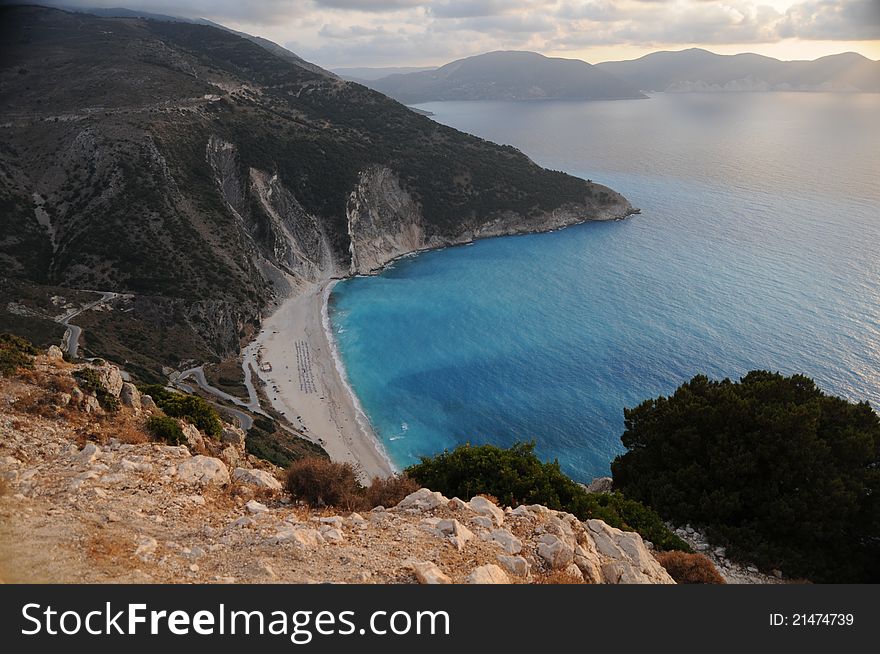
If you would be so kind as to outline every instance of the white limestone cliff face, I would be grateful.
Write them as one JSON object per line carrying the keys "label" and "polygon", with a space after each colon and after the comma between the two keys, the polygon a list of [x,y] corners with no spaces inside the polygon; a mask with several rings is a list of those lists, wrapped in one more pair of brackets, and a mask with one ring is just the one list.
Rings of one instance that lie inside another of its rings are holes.
{"label": "white limestone cliff face", "polygon": [[385,166],[374,166],[361,174],[357,187],[350,195],[347,206],[348,231],[351,240],[350,251],[351,257],[350,274],[365,274],[378,270],[394,258],[425,248],[425,231],[421,210],[409,193],[402,189],[398,177]]}
{"label": "white limestone cliff face", "polygon": [[265,238],[271,245],[274,259],[299,278],[311,281],[317,281],[329,277],[333,268],[333,259],[328,240],[316,217],[307,212],[292,193],[284,185],[277,174],[271,175],[252,168],[249,172],[251,188],[257,198],[268,220],[268,228]]}
{"label": "white limestone cliff face", "polygon": [[463,218],[454,233],[432,233],[430,226],[426,225],[420,206],[401,185],[398,176],[386,166],[375,166],[361,173],[357,186],[351,194],[347,206],[347,213],[351,260],[349,274],[369,274],[377,272],[390,262],[400,257],[417,251],[467,243],[482,238],[516,234],[550,231],[584,222],[622,219],[636,212],[629,202],[619,194],[604,187],[596,186],[596,193],[607,193],[608,202],[585,198],[583,204],[567,204],[548,211],[535,210],[527,216],[510,211],[487,219]]}

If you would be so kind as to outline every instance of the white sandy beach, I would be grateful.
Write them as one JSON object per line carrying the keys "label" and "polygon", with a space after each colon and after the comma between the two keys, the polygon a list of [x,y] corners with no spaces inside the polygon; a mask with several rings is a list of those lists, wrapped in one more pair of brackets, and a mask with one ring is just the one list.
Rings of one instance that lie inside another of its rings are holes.
{"label": "white sandy beach", "polygon": [[299,294],[284,301],[272,315],[263,321],[263,327],[256,340],[258,361],[272,366],[271,371],[258,370],[257,374],[266,384],[264,390],[274,409],[281,413],[295,426],[302,429],[313,440],[320,443],[334,461],[346,461],[359,466],[364,479],[392,474],[394,469],[369,427],[365,417],[360,412],[338,369],[323,321],[325,295],[331,282],[304,285]]}

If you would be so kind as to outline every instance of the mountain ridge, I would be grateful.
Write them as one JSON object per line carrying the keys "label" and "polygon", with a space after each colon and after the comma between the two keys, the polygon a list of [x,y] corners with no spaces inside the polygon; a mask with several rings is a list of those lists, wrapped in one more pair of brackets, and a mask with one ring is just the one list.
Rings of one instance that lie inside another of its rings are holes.
{"label": "mountain ridge", "polygon": [[573,59],[552,58],[532,52],[514,51],[497,51],[453,61],[434,70],[413,73],[393,75],[369,82],[371,87],[407,104],[443,100],[518,100],[541,99],[588,99],[599,100],[644,98],[643,94],[629,85],[585,62]]}
{"label": "mountain ridge", "polygon": [[752,53],[720,55],[698,47],[684,50],[655,52],[633,60],[602,62],[595,66],[648,92],[677,91],[731,91],[744,90],[767,91],[809,91],[880,92],[880,63],[853,52],[830,55],[813,60],[785,61]]}

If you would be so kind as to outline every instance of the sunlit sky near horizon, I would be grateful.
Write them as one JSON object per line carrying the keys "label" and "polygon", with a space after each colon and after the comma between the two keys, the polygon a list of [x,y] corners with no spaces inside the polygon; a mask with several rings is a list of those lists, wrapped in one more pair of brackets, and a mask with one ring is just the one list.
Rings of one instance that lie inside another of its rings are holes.
{"label": "sunlit sky near horizon", "polygon": [[150,12],[211,19],[232,28],[267,38],[324,67],[361,66],[436,66],[455,59],[492,50],[528,50],[591,62],[635,58],[654,51],[700,47],[722,54],[753,52],[782,59],[810,59],[850,50],[880,61],[880,0],[250,0],[143,0],[128,3],[123,0],[60,0],[54,4],[132,8]]}

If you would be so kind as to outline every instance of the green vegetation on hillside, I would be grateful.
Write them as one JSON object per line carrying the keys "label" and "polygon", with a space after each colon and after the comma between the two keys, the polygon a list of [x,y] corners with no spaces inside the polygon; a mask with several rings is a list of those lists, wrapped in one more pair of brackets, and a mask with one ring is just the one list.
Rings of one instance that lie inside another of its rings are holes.
{"label": "green vegetation on hillside", "polygon": [[147,421],[146,426],[149,432],[157,439],[172,445],[177,445],[185,443],[185,437],[181,428],[177,421],[173,418],[165,416],[151,416]]}
{"label": "green vegetation on hillside", "polygon": [[470,446],[466,445],[431,457],[423,457],[421,462],[406,469],[405,473],[422,485],[451,497],[469,498],[479,494],[492,495],[505,505],[541,504],[549,508],[570,512],[581,520],[600,519],[617,528],[636,532],[662,550],[690,550],[689,546],[668,529],[658,515],[640,503],[627,498],[619,493],[589,493],[581,486],[563,474],[557,462],[544,463],[534,453],[534,442],[516,444],[507,450],[493,445]]}
{"label": "green vegetation on hillside", "polygon": [[98,400],[102,408],[108,411],[114,412],[119,409],[119,399],[108,391],[101,379],[101,377],[97,370],[87,367],[74,372],[73,375],[81,389],[86,392],[94,394]]}
{"label": "green vegetation on hillside", "polygon": [[198,396],[170,391],[159,384],[140,386],[140,392],[150,395],[158,407],[169,416],[173,417],[182,418],[202,431],[209,436],[218,437],[222,430],[222,424],[216,410],[205,400]]}
{"label": "green vegetation on hillside", "polygon": [[703,527],[713,543],[726,546],[728,554],[768,569],[779,569],[789,576],[825,582],[880,581],[880,419],[867,403],[854,403],[822,393],[811,379],[798,375],[790,377],[756,370],[737,382],[696,377],[679,387],[672,396],[649,400],[625,412],[626,429],[621,440],[628,451],[613,462],[614,487],[648,505],[669,520]]}
{"label": "green vegetation on hillside", "polygon": [[7,376],[13,374],[20,368],[29,368],[33,366],[32,357],[38,353],[31,343],[25,339],[15,335],[7,333],[0,333],[0,376]]}
{"label": "green vegetation on hillside", "polygon": [[286,468],[294,462],[304,458],[325,458],[329,460],[329,456],[320,446],[305,439],[296,436],[279,427],[274,420],[261,416],[256,416],[252,427],[246,433],[246,449],[248,453],[268,461],[282,468]]}

